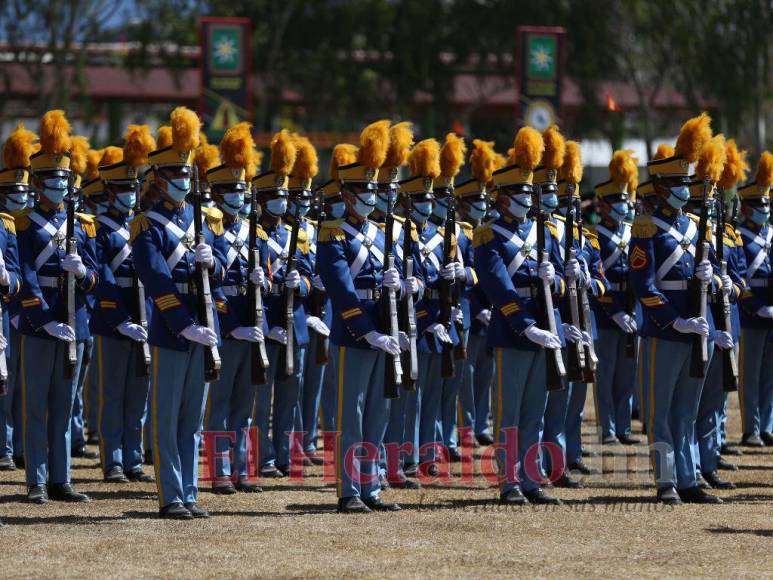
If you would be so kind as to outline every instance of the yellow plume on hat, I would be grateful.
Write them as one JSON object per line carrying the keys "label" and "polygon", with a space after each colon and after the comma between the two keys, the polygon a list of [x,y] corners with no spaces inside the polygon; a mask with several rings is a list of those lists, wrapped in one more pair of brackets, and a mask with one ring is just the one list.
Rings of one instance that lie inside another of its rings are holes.
{"label": "yellow plume on hat", "polygon": [[545,147],[543,139],[539,132],[530,127],[522,127],[515,136],[514,145],[513,159],[518,167],[525,170],[532,171],[538,166],[542,157]]}
{"label": "yellow plume on hat", "polygon": [[160,126],[157,130],[157,136],[156,140],[158,149],[163,149],[172,145],[172,126]]}
{"label": "yellow plume on hat", "polygon": [[506,157],[505,161],[500,168],[505,166],[506,165],[514,165],[516,164],[515,155],[515,148],[513,147],[509,147],[511,148],[508,148]]}
{"label": "yellow plume on hat", "polygon": [[440,145],[433,137],[419,142],[412,150],[409,156],[409,164],[412,178],[420,176],[434,179],[438,177],[441,171],[439,159],[440,155]]}
{"label": "yellow plume on hat", "polygon": [[364,128],[360,136],[360,146],[358,154],[358,161],[360,165],[374,170],[379,168],[384,164],[390,143],[389,132],[390,121],[386,120],[382,120],[373,123]]}
{"label": "yellow plume on hat", "polygon": [[332,180],[339,180],[338,168],[344,166],[357,162],[358,148],[354,145],[345,143],[343,144],[338,144],[334,147],[331,158],[330,167],[330,175]]}
{"label": "yellow plume on hat", "polygon": [[194,150],[199,146],[200,138],[201,121],[195,112],[185,107],[178,107],[172,111],[170,116],[172,131],[172,146],[175,151],[181,152]]}
{"label": "yellow plume on hat", "polygon": [[578,142],[570,140],[566,142],[564,159],[560,171],[561,179],[568,183],[576,185],[581,182],[583,174],[583,167],[581,157],[581,148]]}
{"label": "yellow plume on hat", "polygon": [[709,140],[701,150],[695,170],[696,176],[702,180],[708,178],[711,183],[716,183],[721,178],[726,160],[726,145],[724,135],[718,134]]}
{"label": "yellow plume on hat", "polygon": [[544,144],[544,152],[540,163],[544,168],[558,170],[564,162],[565,150],[565,139],[560,133],[558,126],[554,124],[550,126],[543,132],[542,136]]}
{"label": "yellow plume on hat", "polygon": [[246,170],[253,161],[255,144],[251,132],[252,125],[247,122],[241,122],[228,129],[220,142],[219,149],[220,155],[224,164],[232,168]]}
{"label": "yellow plume on hat", "polygon": [[313,179],[319,172],[317,151],[308,138],[303,136],[295,136],[295,144],[297,151],[297,156],[292,171],[292,176],[303,180]]}
{"label": "yellow plume on hat", "polygon": [[100,175],[98,169],[103,153],[102,149],[94,150],[96,149],[90,149],[87,154],[87,165],[85,175],[85,179],[88,181],[95,179]]}
{"label": "yellow plume on hat", "polygon": [[608,167],[611,181],[616,184],[624,184],[627,188],[628,193],[634,192],[638,186],[638,174],[637,159],[633,157],[633,151],[629,150],[619,150],[614,152]]}
{"label": "yellow plume on hat", "polygon": [[245,180],[250,181],[259,173],[263,158],[263,152],[258,150],[253,147],[252,156],[250,161],[247,166],[245,170]]}
{"label": "yellow plume on hat", "polygon": [[759,161],[755,178],[755,182],[758,186],[765,187],[770,187],[773,183],[773,154],[768,151],[764,151],[761,156]]}
{"label": "yellow plume on hat", "polygon": [[30,157],[33,152],[33,142],[38,138],[35,134],[24,127],[23,123],[19,123],[6,141],[3,148],[3,158],[5,168],[10,169],[25,168],[30,166]]}
{"label": "yellow plume on hat", "polygon": [[491,180],[493,173],[497,168],[497,154],[494,150],[494,141],[485,141],[478,139],[473,139],[473,149],[470,156],[471,170],[473,177],[479,182],[485,184]]}
{"label": "yellow plume on hat", "polygon": [[675,153],[675,148],[667,144],[660,144],[657,148],[655,155],[653,157],[653,161],[665,159],[669,158],[674,157]]}
{"label": "yellow plume on hat", "polygon": [[705,111],[697,117],[692,118],[685,122],[681,128],[675,147],[675,154],[693,164],[698,158],[703,146],[712,138],[711,119]]}
{"label": "yellow plume on hat", "polygon": [[126,142],[123,149],[123,159],[129,167],[137,168],[148,164],[148,154],[156,149],[156,142],[151,133],[148,125],[128,125],[127,130],[124,136]]}
{"label": "yellow plume on hat", "polygon": [[102,167],[112,165],[121,162],[123,159],[123,149],[113,146],[107,146],[103,151],[102,156],[99,162],[98,167]]}
{"label": "yellow plume on hat", "polygon": [[453,133],[448,133],[444,143],[441,148],[439,160],[440,166],[440,174],[444,177],[455,177],[459,172],[464,162],[464,158],[467,148],[463,138]]}
{"label": "yellow plume on hat", "polygon": [[720,180],[718,182],[718,186],[724,189],[732,189],[737,184],[746,180],[749,165],[746,159],[747,155],[747,151],[739,151],[735,140],[730,139],[726,141],[726,160]]}
{"label": "yellow plume on hat", "polygon": [[205,144],[201,144],[196,150],[194,156],[194,162],[198,170],[198,173],[202,180],[205,178],[207,171],[221,164],[220,157],[220,151],[216,145],[207,143]]}
{"label": "yellow plume on hat", "polygon": [[71,149],[71,137],[70,135],[71,127],[62,110],[53,110],[45,113],[41,120],[40,131],[40,136],[41,152],[48,154],[61,155],[67,152]]}
{"label": "yellow plume on hat", "polygon": [[412,123],[407,121],[398,123],[392,126],[389,131],[389,146],[385,160],[383,165],[387,167],[399,167],[406,164],[414,141],[414,136],[412,128]]}
{"label": "yellow plume on hat", "polygon": [[[500,153],[495,153],[494,170],[496,171],[504,167],[508,164],[508,158]],[[508,150],[508,156],[510,151]]]}
{"label": "yellow plume on hat", "polygon": [[70,167],[75,175],[80,175],[86,171],[88,163],[88,151],[91,149],[87,138],[83,136],[76,136],[71,138],[71,147],[70,151],[71,159]]}
{"label": "yellow plume on hat", "polygon": [[290,134],[285,128],[274,135],[271,141],[271,155],[270,170],[278,175],[285,176],[289,175],[295,162],[297,151]]}

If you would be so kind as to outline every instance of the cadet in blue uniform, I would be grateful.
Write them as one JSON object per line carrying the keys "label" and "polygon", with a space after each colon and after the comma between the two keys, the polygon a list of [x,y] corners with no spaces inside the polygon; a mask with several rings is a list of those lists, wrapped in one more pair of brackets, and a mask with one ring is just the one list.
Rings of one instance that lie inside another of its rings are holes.
{"label": "cadet in blue uniform", "polygon": [[[7,365],[6,391],[0,402],[0,470],[11,471],[17,469],[13,458],[23,453],[20,439],[21,427],[18,420],[21,416],[15,408],[20,407],[18,372],[19,351],[18,320],[18,303],[15,299],[21,287],[21,282],[15,224],[15,218],[25,212],[29,194],[30,160],[35,134],[27,130],[20,124],[4,143],[3,154],[4,168],[0,173],[0,206],[4,212],[0,214],[3,223],[0,233],[0,256],[4,265],[0,267],[0,272],[5,269],[9,277],[2,276],[10,285],[0,284],[0,290],[2,294],[3,318],[2,322],[3,338],[0,343],[3,347]],[[16,283],[11,286],[11,274],[15,277]],[[16,325],[9,324],[12,319],[16,319]]]}
{"label": "cadet in blue uniform", "polygon": [[739,391],[743,432],[742,445],[750,447],[773,446],[773,375],[770,371],[770,361],[773,356],[773,344],[770,339],[773,328],[773,308],[769,286],[773,272],[771,268],[771,246],[773,242],[773,228],[770,224],[770,187],[773,182],[773,154],[767,151],[762,154],[758,165],[755,181],[738,189],[738,194],[741,201],[741,222],[738,228],[745,253],[747,287],[740,301],[742,331],[739,360],[741,377]]}
{"label": "cadet in blue uniform", "polygon": [[[23,282],[19,296],[21,311],[19,330],[21,337],[20,369],[23,413],[22,423],[28,499],[35,503],[44,503],[50,499],[79,502],[88,501],[87,495],[76,492],[70,483],[70,457],[71,416],[85,340],[88,336],[88,316],[85,296],[93,291],[97,283],[93,218],[79,215],[73,231],[77,249],[75,253],[67,253],[66,214],[63,204],[71,178],[69,124],[62,111],[48,111],[41,121],[41,150],[31,157],[33,187],[41,194],[38,206],[17,222],[19,252]],[[66,296],[60,282],[68,272],[75,275],[76,329],[65,323]],[[67,342],[77,341],[77,361],[71,378],[65,371],[67,360]]]}
{"label": "cadet in blue uniform", "polygon": [[95,293],[96,297],[91,325],[95,340],[93,364],[96,368],[97,400],[90,402],[98,407],[97,424],[101,464],[105,482],[124,483],[128,481],[150,482],[154,479],[143,472],[143,430],[149,385],[149,369],[139,368],[137,362],[147,338],[147,330],[136,317],[136,277],[129,228],[139,189],[139,168],[148,164],[148,154],[157,146],[147,126],[130,125],[126,134],[123,161],[99,168],[100,176],[110,203],[109,209],[97,217],[98,225],[96,243],[100,280]]}
{"label": "cadet in blue uniform", "polygon": [[525,126],[516,135],[514,147],[514,164],[495,172],[493,178],[498,190],[496,208],[501,217],[479,227],[474,234],[476,271],[486,274],[480,277],[480,283],[492,304],[492,315],[487,344],[494,349],[497,368],[494,386],[493,409],[496,442],[504,446],[498,457],[499,472],[502,479],[500,487],[500,502],[507,504],[523,504],[529,501],[540,504],[558,504],[559,500],[546,494],[541,487],[538,446],[540,442],[547,399],[544,348],[561,348],[561,337],[538,327],[536,323],[539,307],[534,289],[537,284],[548,283],[558,297],[562,294],[564,285],[558,247],[553,238],[554,226],[546,222],[545,249],[551,257],[551,261],[543,261],[536,255],[536,222],[528,217],[532,204],[534,168],[539,164],[544,147],[541,134]]}
{"label": "cadet in blue uniform", "polygon": [[633,227],[630,260],[631,281],[636,295],[644,308],[642,335],[649,338],[649,419],[648,432],[659,502],[678,504],[684,501],[695,503],[721,503],[720,499],[707,493],[696,484],[696,459],[693,454],[692,441],[703,379],[690,376],[690,360],[694,334],[708,336],[712,335],[711,320],[689,316],[693,305],[688,304],[688,280],[693,276],[707,283],[713,283],[713,267],[708,259],[696,265],[694,257],[696,245],[702,243],[695,221],[682,212],[682,208],[689,200],[689,164],[696,160],[701,149],[711,136],[708,117],[704,114],[685,123],[677,141],[675,156],[648,162],[648,169],[661,204],[652,215],[637,217]]}
{"label": "cadet in blue uniform", "polygon": [[[217,456],[214,468],[213,493],[231,494],[237,491],[257,492],[262,490],[255,482],[248,481],[248,431],[257,388],[252,379],[252,372],[255,362],[252,357],[252,344],[264,340],[264,329],[252,325],[247,286],[250,279],[262,290],[267,279],[260,263],[253,271],[249,271],[249,220],[239,215],[248,194],[246,174],[254,147],[249,123],[240,123],[227,131],[219,147],[223,163],[208,170],[207,179],[214,199],[224,216],[224,234],[226,257],[224,282],[217,290],[216,300],[222,340],[220,378],[210,385],[204,427],[207,432],[233,433],[233,440],[220,436],[216,441]],[[259,253],[265,252],[265,233],[258,228],[256,241]]]}
{"label": "cadet in blue uniform", "polygon": [[194,208],[184,200],[191,190],[193,152],[198,145],[200,121],[195,113],[180,106],[172,112],[173,142],[171,146],[151,153],[149,160],[154,169],[155,183],[161,192],[161,198],[152,209],[135,217],[131,223],[131,243],[136,271],[154,305],[154,313],[150,320],[149,342],[152,346],[151,399],[152,443],[161,518],[188,519],[208,516],[207,512],[197,505],[198,452],[208,385],[204,378],[204,349],[219,345],[217,317],[213,303],[214,331],[197,318],[197,298],[194,282],[197,263],[209,267],[211,284],[219,285],[223,278],[225,258],[220,211],[212,210],[200,228],[206,241],[197,244],[194,235]]}
{"label": "cadet in blue uniform", "polygon": [[594,187],[602,222],[595,227],[605,276],[608,281],[607,291],[592,302],[598,326],[596,386],[595,397],[601,441],[611,443],[616,439],[627,445],[639,443],[639,439],[633,437],[631,424],[634,386],[636,374],[636,358],[627,354],[627,346],[629,339],[636,336],[638,328],[634,312],[628,303],[629,287],[628,249],[631,237],[631,224],[626,221],[629,208],[629,195],[634,195],[638,184],[638,170],[635,159],[626,151],[616,151],[609,165],[610,179]]}
{"label": "cadet in blue uniform", "polygon": [[342,184],[342,194],[347,210],[346,219],[324,222],[319,233],[318,256],[322,280],[331,298],[333,311],[333,322],[330,339],[330,370],[337,379],[338,386],[336,428],[338,433],[336,455],[338,510],[344,513],[399,510],[399,505],[382,501],[378,472],[379,450],[384,436],[389,410],[389,400],[384,397],[384,358],[399,355],[399,340],[378,330],[385,327],[380,295],[383,288],[392,289],[399,293],[419,290],[415,279],[401,284],[398,267],[384,270],[384,232],[368,218],[376,203],[377,178],[379,169],[384,163],[389,145],[389,121],[378,121],[362,131],[357,163],[338,168],[338,178]]}

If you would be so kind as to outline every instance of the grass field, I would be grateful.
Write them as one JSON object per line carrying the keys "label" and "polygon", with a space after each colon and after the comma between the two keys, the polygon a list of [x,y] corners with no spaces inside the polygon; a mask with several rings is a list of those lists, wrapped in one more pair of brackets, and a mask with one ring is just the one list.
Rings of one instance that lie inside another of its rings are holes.
{"label": "grass field", "polygon": [[[717,493],[727,501],[723,505],[666,508],[654,503],[645,446],[608,450],[590,462],[608,472],[586,480],[585,490],[553,490],[566,503],[561,507],[505,509],[496,504],[497,491],[479,477],[472,483],[453,482],[417,491],[387,490],[385,497],[404,505],[401,513],[346,516],[335,514],[335,488],[321,480],[321,468],[314,468],[303,482],[268,480],[263,494],[240,494],[223,498],[204,491],[199,500],[214,516],[207,521],[173,522],[158,520],[154,484],[106,485],[92,462],[75,460],[74,483],[94,499],[90,504],[72,505],[53,502],[41,507],[25,503],[22,471],[0,475],[0,515],[7,524],[0,531],[5,557],[0,560],[0,577],[320,577],[518,576],[669,577],[773,577],[773,449],[749,450],[738,460],[740,471],[722,473],[739,484],[736,490]],[[730,431],[736,441],[738,432],[737,398],[732,397]],[[584,427],[589,444],[593,425],[593,405],[589,400]]]}

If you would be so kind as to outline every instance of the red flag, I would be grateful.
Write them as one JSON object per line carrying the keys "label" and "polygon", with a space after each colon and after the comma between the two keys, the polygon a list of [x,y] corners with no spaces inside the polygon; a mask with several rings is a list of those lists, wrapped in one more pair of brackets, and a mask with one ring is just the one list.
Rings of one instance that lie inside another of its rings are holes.
{"label": "red flag", "polygon": [[457,121],[459,120],[454,120],[453,124],[452,125],[452,129],[455,134],[460,136],[464,136],[465,132],[465,129],[461,122]]}
{"label": "red flag", "polygon": [[613,112],[619,112],[620,110],[619,106],[611,95],[612,94],[607,94],[606,99],[606,106],[608,111]]}

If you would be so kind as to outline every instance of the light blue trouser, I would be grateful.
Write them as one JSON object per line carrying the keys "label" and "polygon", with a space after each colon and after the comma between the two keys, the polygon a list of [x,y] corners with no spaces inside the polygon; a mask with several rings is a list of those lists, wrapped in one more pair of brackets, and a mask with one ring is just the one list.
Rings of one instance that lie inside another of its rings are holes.
{"label": "light blue trouser", "polygon": [[504,494],[520,485],[525,492],[540,487],[539,461],[540,453],[538,447],[541,440],[547,399],[544,350],[520,350],[509,348],[496,348],[495,352],[496,372],[493,397],[494,437],[497,444],[507,447],[508,437],[517,437],[517,443],[507,454],[500,450],[497,454],[500,476],[503,480],[499,491]]}
{"label": "light blue trouser", "polygon": [[[78,449],[82,447],[86,444],[86,438],[84,418],[84,385],[88,371],[92,364],[79,366],[75,398],[73,403],[71,433],[71,445],[73,449]],[[89,337],[84,346],[84,355],[87,354],[89,359],[93,353],[93,337]]]}
{"label": "light blue trouser", "polygon": [[773,343],[770,336],[772,331],[768,329],[742,328],[739,356],[739,368],[740,376],[739,396],[741,407],[742,429],[744,434],[759,434],[763,432],[773,432],[773,373],[771,369],[771,362],[773,358]]}
{"label": "light blue trouser", "polygon": [[722,350],[716,349],[713,353],[707,372],[701,395],[696,425],[695,434],[698,451],[698,470],[707,473],[717,470],[717,461],[720,455],[721,439],[721,423],[725,400],[725,395],[722,378]]}
{"label": "light blue trouser", "polygon": [[[399,446],[410,446],[401,452],[398,461],[400,468],[407,463],[416,463],[418,459],[418,433],[416,428],[418,424],[417,415],[419,391],[418,386],[412,391],[408,391],[402,388],[399,391],[399,398],[390,400],[390,408],[388,421],[384,437],[384,443]],[[387,460],[386,454],[381,455],[381,466],[386,468]],[[385,447],[382,452],[387,452]]]}
{"label": "light blue trouser", "polygon": [[99,421],[98,418],[99,409],[98,398],[98,371],[97,364],[90,364],[86,372],[86,379],[83,388],[84,410],[86,414],[86,431],[88,435],[97,434]]}
{"label": "light blue trouser", "polygon": [[[389,411],[389,400],[384,397],[383,386],[385,356],[381,351],[339,346],[331,343],[329,369],[336,379],[338,391],[336,424],[338,431],[336,450],[337,492],[339,498],[355,497],[376,498],[381,490],[378,476],[379,450],[384,437]],[[360,459],[367,456],[368,460]]]}
{"label": "light blue trouser", "polygon": [[[221,370],[219,380],[210,385],[203,429],[208,432],[233,432],[235,436],[234,444],[227,437],[218,437],[216,443],[216,450],[219,456],[215,462],[214,476],[218,478],[228,478],[234,472],[243,477],[248,476],[247,454],[250,423],[257,387],[252,382],[252,342],[232,339],[225,339],[222,344],[221,353]],[[233,449],[233,468],[228,454]]]}
{"label": "light blue trouser", "polygon": [[[419,413],[419,461],[423,463],[438,460],[437,449],[431,446],[436,443],[441,443],[442,432],[441,427],[441,402],[444,380],[441,376],[442,354],[438,353],[419,353],[418,358],[419,367],[417,383],[421,398]],[[424,450],[420,448],[427,446]]]}
{"label": "light blue trouser", "polygon": [[77,365],[74,378],[67,379],[64,372],[67,349],[67,342],[22,335],[20,366],[22,405],[22,423],[27,485],[46,484],[59,484],[70,482],[71,444],[71,416],[77,383],[78,370],[83,356],[84,341],[77,341]]}
{"label": "light blue trouser", "polygon": [[14,408],[20,406],[20,382],[18,376],[20,352],[19,354],[20,339],[18,331],[11,327],[10,334],[7,338],[10,346],[5,352],[10,354],[7,358],[8,379],[6,395],[0,399],[0,456],[8,456],[21,455],[22,449],[21,445],[17,445],[21,431],[21,427],[15,419],[19,414],[14,412]]}
{"label": "light blue trouser", "polygon": [[579,382],[573,382],[570,389],[566,419],[566,457],[569,466],[582,460],[582,448],[581,431],[584,412],[584,407],[587,395],[587,384]]}
{"label": "light blue trouser", "polygon": [[[545,410],[542,442],[555,444],[561,453],[564,467],[568,469],[566,453],[567,446],[566,431],[566,422],[570,397],[575,383],[567,381],[564,389],[547,391],[547,400]],[[544,453],[542,460],[543,467],[546,473],[550,473],[553,468],[550,454]]]}
{"label": "light blue trouser", "polygon": [[490,396],[495,367],[494,359],[488,354],[485,335],[470,334],[468,339],[467,348],[467,357],[463,366],[463,378],[459,392],[460,414],[461,427],[474,428],[475,435],[482,435],[490,432],[489,420],[490,412]]}
{"label": "light blue trouser", "polygon": [[[464,370],[466,359],[454,361],[454,378],[443,379],[443,387],[441,397],[441,410],[440,425],[441,437],[440,441],[449,448],[458,448],[457,429],[456,431],[459,406],[459,394],[464,377]],[[469,332],[467,329],[463,334],[464,343],[466,348],[468,342]]]}
{"label": "light blue trouser", "polygon": [[316,363],[317,351],[316,332],[310,331],[310,344],[307,350],[303,383],[302,418],[302,427],[305,432],[303,444],[306,451],[312,452],[316,450],[316,446],[318,431],[320,405],[325,377],[325,372],[327,365],[320,365]]}
{"label": "light blue trouser", "polygon": [[323,381],[320,405],[321,411],[321,427],[324,432],[336,432],[337,396],[337,379],[332,373],[329,362],[323,374]]}
{"label": "light blue trouser", "polygon": [[153,346],[152,355],[151,412],[154,465],[160,508],[174,503],[197,502],[197,491],[200,436],[207,395],[208,384],[204,382],[204,346],[191,343],[185,352]]}
{"label": "light blue trouser", "polygon": [[595,345],[598,361],[596,373],[595,396],[596,408],[598,415],[597,419],[601,433],[601,437],[631,435],[631,416],[633,405],[633,393],[635,389],[636,373],[635,359],[626,355],[627,334],[621,331],[613,329],[599,329]]}
{"label": "light blue trouser", "polygon": [[640,417],[642,421],[643,430],[645,433],[648,427],[650,418],[649,407],[651,373],[649,368],[650,360],[650,338],[646,337],[641,337],[638,344],[636,369],[637,368],[636,376],[637,388],[639,394],[640,408]]}
{"label": "light blue trouser", "polygon": [[142,439],[149,385],[149,377],[136,375],[136,361],[141,345],[134,341],[109,337],[96,336],[92,364],[96,368],[97,400],[91,402],[98,407],[98,417],[97,421],[102,469],[106,472],[113,467],[120,467],[126,472],[141,468],[143,461]]}
{"label": "light blue trouser", "polygon": [[649,416],[648,435],[653,458],[656,483],[659,488],[674,486],[681,490],[696,486],[696,467],[692,444],[699,403],[704,379],[690,377],[690,362],[692,343],[649,338],[648,342],[649,398]]}
{"label": "light blue trouser", "polygon": [[[306,346],[294,346],[294,374],[289,377],[278,378],[278,368],[280,352],[284,346],[270,339],[266,344],[269,361],[267,384],[257,386],[254,422],[258,432],[260,466],[274,465],[286,466],[290,464],[290,434],[298,429],[300,422],[302,385]],[[270,424],[272,428],[270,440],[268,436]]]}

